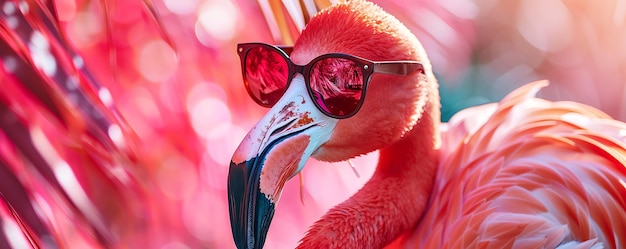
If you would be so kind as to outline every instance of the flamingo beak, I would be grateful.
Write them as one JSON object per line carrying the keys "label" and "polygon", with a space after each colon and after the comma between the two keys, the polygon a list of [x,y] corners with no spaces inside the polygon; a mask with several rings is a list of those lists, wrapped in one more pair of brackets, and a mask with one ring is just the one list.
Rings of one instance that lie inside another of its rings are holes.
{"label": "flamingo beak", "polygon": [[231,228],[236,246],[240,249],[259,249],[263,247],[267,233],[285,182],[299,173],[310,156],[324,143],[328,140],[338,120],[326,116],[317,110],[307,92],[302,75],[298,75],[292,82],[289,88],[276,105],[252,128],[236,150],[231,160],[228,178],[228,193]]}

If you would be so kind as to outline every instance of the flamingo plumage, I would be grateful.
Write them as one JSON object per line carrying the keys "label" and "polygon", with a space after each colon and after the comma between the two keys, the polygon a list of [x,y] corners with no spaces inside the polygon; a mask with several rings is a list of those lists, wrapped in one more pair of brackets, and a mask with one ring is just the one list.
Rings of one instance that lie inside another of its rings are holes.
{"label": "flamingo plumage", "polygon": [[326,116],[316,109],[307,93],[302,76],[295,77],[282,97],[246,136],[232,158],[228,181],[232,231],[238,248],[261,248],[285,181],[299,173],[309,157],[325,161],[342,161],[376,150],[380,152],[377,168],[370,181],[352,197],[333,208],[311,227],[297,248],[626,248],[626,159],[626,125],[591,107],[573,102],[552,102],[535,98],[535,93],[548,84],[544,81],[530,83],[512,92],[500,102],[467,109],[457,114],[447,123],[440,123],[439,98],[437,83],[425,52],[416,37],[396,19],[372,3],[356,0],[337,4],[321,12],[311,19],[294,46],[290,58],[295,64],[304,65],[321,54],[340,52],[378,61],[393,60],[415,60],[423,64],[425,73],[406,76],[373,75],[362,108],[354,117],[339,120]]}

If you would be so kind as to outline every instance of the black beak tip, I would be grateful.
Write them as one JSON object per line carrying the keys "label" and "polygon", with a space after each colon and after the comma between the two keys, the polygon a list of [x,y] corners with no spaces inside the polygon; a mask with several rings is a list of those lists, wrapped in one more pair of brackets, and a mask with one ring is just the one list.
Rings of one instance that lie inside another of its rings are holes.
{"label": "black beak tip", "polygon": [[256,158],[236,164],[231,161],[228,179],[228,195],[231,226],[234,241],[238,249],[259,249],[263,248],[269,227],[274,214],[275,204],[267,198],[265,194],[261,193],[259,188],[259,184],[261,168],[256,162]]}

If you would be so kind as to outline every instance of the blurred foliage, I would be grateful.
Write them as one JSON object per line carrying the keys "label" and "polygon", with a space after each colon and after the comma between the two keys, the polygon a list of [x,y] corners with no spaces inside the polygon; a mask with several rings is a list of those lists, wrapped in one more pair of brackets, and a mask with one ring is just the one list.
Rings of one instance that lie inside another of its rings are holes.
{"label": "blurred foliage", "polygon": [[[158,248],[232,248],[226,196],[226,178],[230,157],[247,131],[266,111],[249,98],[242,84],[239,61],[235,49],[238,42],[292,43],[308,18],[330,2],[323,0],[186,0],[124,1],[56,0],[58,23],[52,20],[51,2],[43,0],[13,1],[2,2],[3,74],[1,101],[0,170],[13,173],[3,175],[0,192],[27,193],[1,197],[0,220],[17,228],[32,226],[25,238],[40,236],[43,243],[52,237],[62,244],[85,247]],[[461,108],[498,100],[515,87],[534,80],[549,79],[552,84],[539,95],[552,100],[572,100],[592,105],[621,120],[626,120],[626,1],[550,0],[419,0],[415,1],[381,0],[375,2],[402,21],[420,40],[428,53],[439,80],[442,98],[442,118],[446,120]],[[267,248],[293,248],[308,226],[329,208],[356,191],[372,174],[376,153],[354,160],[362,177],[356,177],[350,167],[311,162],[305,168],[302,185],[305,205],[300,202],[299,181],[293,180],[287,184],[268,236]],[[30,36],[14,36],[20,29],[13,26],[18,11],[28,18],[28,27],[39,30],[49,46],[42,50],[29,47]],[[62,80],[45,73],[50,57],[60,62],[58,72],[79,77],[78,81]],[[67,186],[69,180],[88,195],[79,198]],[[44,54],[45,64],[30,50],[57,52]],[[16,67],[28,73],[14,76]],[[36,77],[36,81],[24,80],[26,76]]]}

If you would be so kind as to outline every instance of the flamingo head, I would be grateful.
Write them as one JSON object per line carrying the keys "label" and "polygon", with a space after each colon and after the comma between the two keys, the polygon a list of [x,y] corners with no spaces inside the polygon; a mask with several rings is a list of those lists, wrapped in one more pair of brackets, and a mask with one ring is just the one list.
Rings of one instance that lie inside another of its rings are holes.
{"label": "flamingo head", "polygon": [[436,90],[436,82],[431,70],[431,66],[421,45],[413,34],[395,18],[370,2],[358,0],[339,3],[324,10],[312,18],[294,46],[290,58],[296,65],[305,65],[319,56],[330,53],[340,53],[353,55],[373,61],[392,61],[407,60],[420,62],[424,68],[404,76],[374,73],[366,88],[365,96],[359,111],[353,116],[343,119],[337,119],[320,112],[308,92],[303,75],[297,74],[290,83],[288,88],[281,98],[249,132],[233,155],[228,176],[228,191],[231,226],[237,248],[261,248],[285,182],[302,170],[309,157],[325,161],[337,161],[346,160],[379,149],[400,139],[418,123],[428,102],[439,103],[428,95]]}

